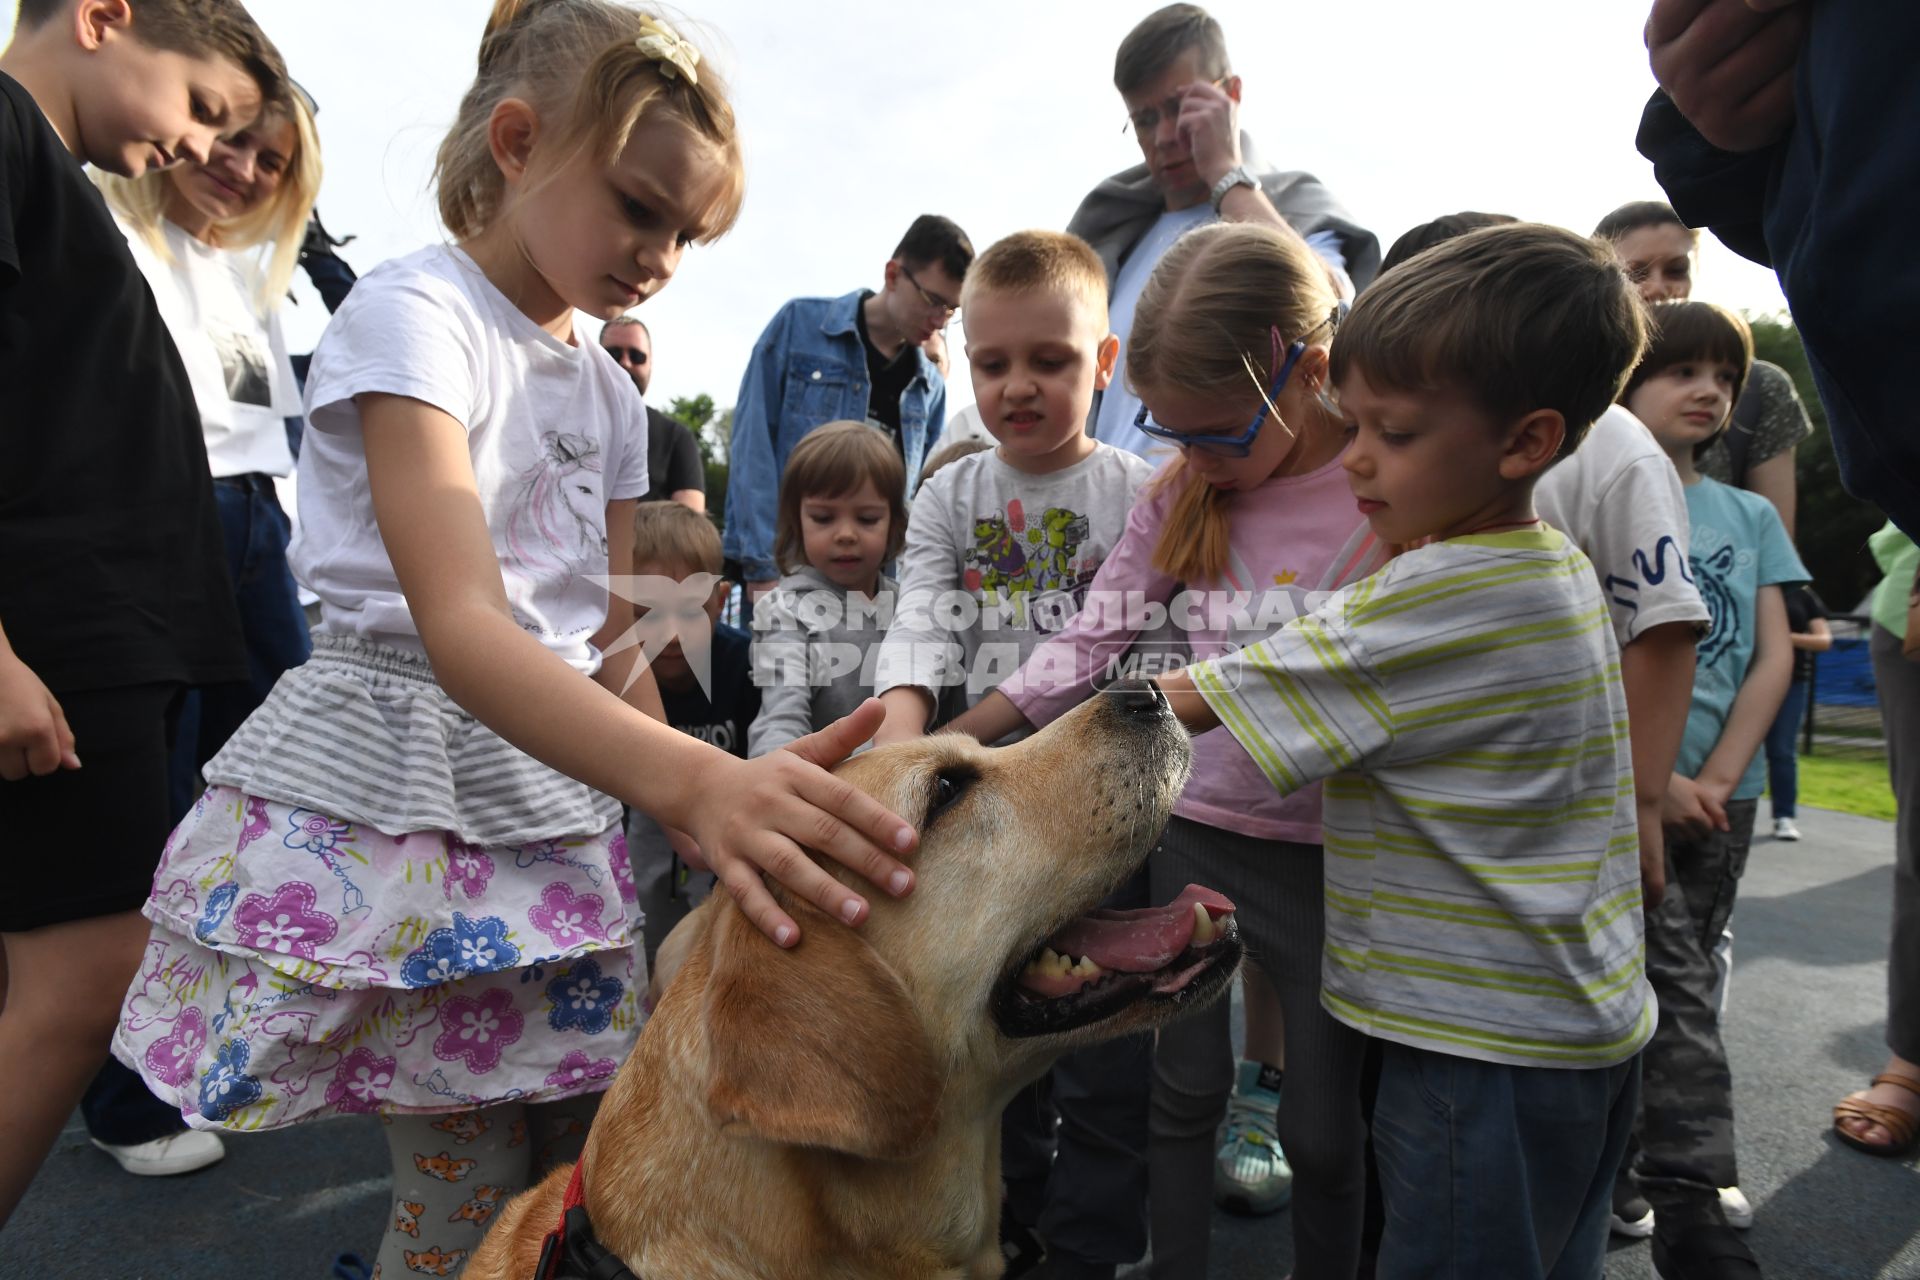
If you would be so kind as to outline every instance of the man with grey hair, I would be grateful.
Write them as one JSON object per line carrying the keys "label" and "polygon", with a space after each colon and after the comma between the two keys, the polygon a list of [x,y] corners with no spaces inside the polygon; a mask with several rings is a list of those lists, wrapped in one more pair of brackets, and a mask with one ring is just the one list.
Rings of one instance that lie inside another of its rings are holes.
{"label": "man with grey hair", "polygon": [[[672,500],[703,514],[706,507],[704,464],[695,437],[683,423],[648,404],[648,466],[649,488],[642,501]],[[629,376],[644,399],[650,383],[654,364],[649,329],[639,318],[628,313],[607,322],[601,331],[600,344]]]}

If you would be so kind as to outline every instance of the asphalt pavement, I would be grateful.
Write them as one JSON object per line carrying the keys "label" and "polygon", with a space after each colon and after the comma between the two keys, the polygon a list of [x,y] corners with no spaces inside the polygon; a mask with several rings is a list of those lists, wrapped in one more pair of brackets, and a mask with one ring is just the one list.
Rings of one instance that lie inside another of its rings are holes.
{"label": "asphalt pavement", "polygon": [[[1802,811],[1803,842],[1757,841],[1734,920],[1735,968],[1726,1033],[1734,1073],[1741,1182],[1757,1213],[1749,1240],[1771,1280],[1920,1280],[1920,1159],[1892,1163],[1842,1148],[1827,1132],[1831,1105],[1844,1093],[1861,1087],[1884,1061],[1885,973],[1891,878],[1892,827],[1889,823],[1819,811]],[[174,1179],[132,1179],[89,1144],[76,1114],[0,1241],[0,1280],[321,1279],[337,1250],[370,1251],[387,1208],[385,1147],[377,1121],[363,1117],[328,1120],[277,1132],[228,1138],[228,1158],[205,1172]],[[1281,1280],[1291,1264],[1289,1215],[1284,1211],[1263,1220],[1215,1215],[1212,1276],[1221,1280]],[[1610,1280],[1641,1280],[1652,1275],[1645,1243],[1618,1242],[1609,1259]]]}

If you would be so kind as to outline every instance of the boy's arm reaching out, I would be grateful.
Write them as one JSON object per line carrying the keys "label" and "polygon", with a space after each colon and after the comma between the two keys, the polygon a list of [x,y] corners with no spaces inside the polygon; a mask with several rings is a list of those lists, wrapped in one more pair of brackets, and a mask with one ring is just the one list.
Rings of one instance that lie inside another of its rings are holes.
{"label": "boy's arm reaching out", "polygon": [[379,529],[440,684],[460,706],[528,755],[690,834],[750,918],[777,943],[791,945],[799,929],[767,892],[763,871],[839,919],[854,923],[865,917],[866,903],[806,856],[815,848],[898,895],[911,890],[913,874],[893,857],[916,843],[912,829],[865,794],[826,773],[879,725],[879,707],[870,703],[837,724],[757,761],[742,761],[638,712],[577,671],[519,626],[512,615],[477,491],[464,426],[422,400],[367,393],[359,397],[371,495]]}
{"label": "boy's arm reaching out", "polygon": [[1193,734],[1200,734],[1220,726],[1220,719],[1202,696],[1197,692],[1189,674],[1185,669],[1155,678],[1156,685],[1167,698],[1176,717]]}

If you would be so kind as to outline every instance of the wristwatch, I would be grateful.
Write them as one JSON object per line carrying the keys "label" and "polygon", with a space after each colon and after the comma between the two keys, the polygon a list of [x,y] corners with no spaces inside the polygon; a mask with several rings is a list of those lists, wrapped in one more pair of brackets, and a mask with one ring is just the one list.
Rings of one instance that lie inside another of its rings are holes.
{"label": "wristwatch", "polygon": [[1243,163],[1232,168],[1213,184],[1210,193],[1211,205],[1217,215],[1220,211],[1223,200],[1230,191],[1239,186],[1258,188],[1258,179]]}

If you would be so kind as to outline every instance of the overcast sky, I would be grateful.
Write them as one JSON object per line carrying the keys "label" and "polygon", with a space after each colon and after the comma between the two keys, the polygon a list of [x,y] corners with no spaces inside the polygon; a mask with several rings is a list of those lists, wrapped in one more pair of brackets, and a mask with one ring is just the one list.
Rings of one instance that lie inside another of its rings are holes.
{"label": "overcast sky", "polygon": [[[735,232],[714,246],[691,249],[671,286],[644,306],[659,362],[651,400],[706,391],[730,406],[755,337],[785,299],[877,287],[888,254],[915,214],[936,211],[958,220],[979,248],[1017,228],[1061,227],[1096,180],[1140,160],[1111,79],[1113,50],[1129,28],[1155,6],[1148,0],[971,0],[953,5],[714,0],[681,10],[695,42],[729,74],[747,148],[749,197]],[[1463,0],[1341,0],[1340,4],[1222,0],[1213,5],[1244,87],[1241,121],[1270,164],[1314,172],[1385,245],[1413,224],[1463,207],[1504,212],[1585,230],[1619,202],[1661,195],[1632,138],[1652,84],[1640,32],[1650,0]],[[360,237],[342,253],[359,269],[442,238],[428,187],[432,155],[471,76],[488,0],[249,0],[249,5],[318,101],[327,173],[320,208],[331,230]],[[1753,312],[1783,308],[1774,277],[1705,238],[1699,295]],[[303,280],[287,325],[294,350],[311,347],[326,314]],[[950,407],[973,401],[963,362],[955,365]]]}

